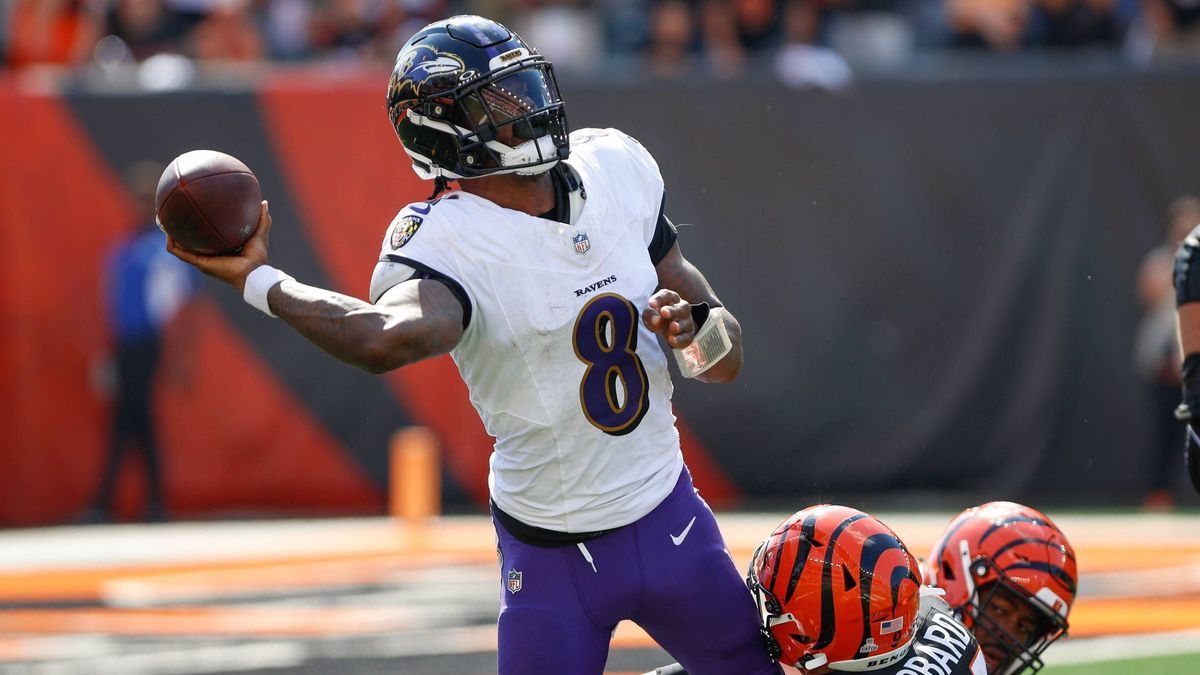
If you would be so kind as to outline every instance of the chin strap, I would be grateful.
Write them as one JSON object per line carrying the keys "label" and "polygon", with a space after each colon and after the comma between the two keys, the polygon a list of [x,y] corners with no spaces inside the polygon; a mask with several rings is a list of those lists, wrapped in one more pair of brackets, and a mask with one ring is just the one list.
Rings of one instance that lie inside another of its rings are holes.
{"label": "chin strap", "polygon": [[427,201],[431,201],[438,198],[440,194],[448,189],[449,179],[440,175],[434,178],[434,188],[433,192]]}

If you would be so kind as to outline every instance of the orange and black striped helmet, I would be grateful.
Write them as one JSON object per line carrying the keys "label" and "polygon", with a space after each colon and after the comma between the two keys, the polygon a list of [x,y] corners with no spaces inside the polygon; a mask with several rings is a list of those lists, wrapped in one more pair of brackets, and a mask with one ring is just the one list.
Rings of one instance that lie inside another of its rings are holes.
{"label": "orange and black striped helmet", "polygon": [[[952,520],[927,562],[930,583],[946,591],[945,598],[966,626],[974,631],[981,645],[999,644],[1003,652],[991,670],[994,675],[1012,675],[1028,669],[1034,673],[1042,668],[1040,654],[1056,639],[1066,633],[1068,613],[1075,598],[1078,577],[1074,552],[1063,532],[1046,516],[1033,508],[1010,502],[991,502],[966,510]],[[1015,635],[992,619],[994,602],[999,593],[1036,608],[1040,626],[1023,637]]]}
{"label": "orange and black striped helmet", "polygon": [[753,554],[746,582],[759,605],[762,630],[773,657],[806,673],[873,670],[893,663],[904,655],[913,639],[920,594],[920,572],[916,560],[892,530],[867,513],[843,506],[821,505],[801,510],[779,525]]}

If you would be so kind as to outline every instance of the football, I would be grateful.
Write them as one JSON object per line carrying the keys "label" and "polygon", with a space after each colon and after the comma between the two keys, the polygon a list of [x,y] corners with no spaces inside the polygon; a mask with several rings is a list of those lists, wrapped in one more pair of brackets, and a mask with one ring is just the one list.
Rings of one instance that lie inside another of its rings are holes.
{"label": "football", "polygon": [[155,201],[156,217],[159,226],[180,245],[196,253],[212,255],[228,254],[237,251],[255,231],[260,215],[261,190],[257,178],[245,164],[233,156],[212,150],[194,150],[178,156],[166,167],[158,182]]}

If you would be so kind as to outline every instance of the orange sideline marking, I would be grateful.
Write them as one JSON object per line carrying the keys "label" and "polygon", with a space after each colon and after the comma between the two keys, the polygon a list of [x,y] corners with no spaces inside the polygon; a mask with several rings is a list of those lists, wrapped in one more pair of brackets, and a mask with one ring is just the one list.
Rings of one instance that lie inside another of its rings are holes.
{"label": "orange sideline marking", "polygon": [[1088,637],[1112,634],[1149,633],[1193,628],[1200,624],[1200,595],[1191,597],[1150,599],[1132,598],[1090,600],[1084,597],[1073,607],[1070,617],[1070,635],[1078,637]]}
{"label": "orange sideline marking", "polygon": [[113,635],[323,636],[413,629],[419,626],[410,613],[398,608],[305,608],[206,607],[148,610],[98,609],[76,610],[20,610],[0,612],[0,632],[7,633],[54,635],[95,633]]}
{"label": "orange sideline marking", "polygon": [[[144,566],[126,566],[84,569],[62,569],[33,572],[0,573],[0,601],[15,602],[66,600],[100,601],[105,583],[121,580],[155,581],[156,577],[169,584],[174,575],[204,573],[212,583],[221,588],[243,589],[256,585],[265,588],[277,588],[283,586],[318,586],[330,583],[350,583],[376,578],[385,571],[422,568],[451,561],[458,564],[490,562],[496,558],[493,550],[481,550],[476,552],[452,555],[385,552],[351,555],[334,555],[276,559],[225,561],[203,564]],[[330,565],[361,566],[360,574],[332,581],[322,570]]]}

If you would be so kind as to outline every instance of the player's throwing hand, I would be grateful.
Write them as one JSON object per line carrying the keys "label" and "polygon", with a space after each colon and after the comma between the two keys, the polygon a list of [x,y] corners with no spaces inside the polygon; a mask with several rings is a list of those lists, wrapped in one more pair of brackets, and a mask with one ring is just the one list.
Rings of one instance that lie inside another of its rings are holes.
{"label": "player's throwing hand", "polygon": [[683,349],[691,344],[695,335],[695,324],[692,317],[692,306],[676,292],[669,289],[660,289],[648,299],[648,307],[642,313],[643,322],[651,331],[662,334],[672,349]]}

